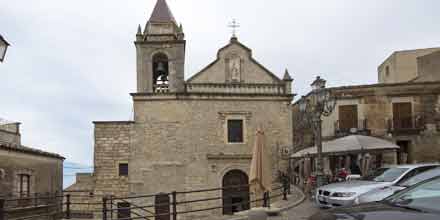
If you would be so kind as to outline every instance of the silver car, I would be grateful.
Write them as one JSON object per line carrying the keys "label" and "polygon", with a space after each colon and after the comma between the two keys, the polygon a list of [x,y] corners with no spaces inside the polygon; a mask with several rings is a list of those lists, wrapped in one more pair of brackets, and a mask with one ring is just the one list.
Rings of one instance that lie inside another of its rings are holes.
{"label": "silver car", "polygon": [[388,187],[394,185],[400,181],[405,180],[419,173],[439,166],[439,164],[416,164],[412,165],[398,165],[380,168],[375,171],[370,175],[364,177],[360,180],[351,181],[340,183],[331,184],[320,187],[316,190],[316,202],[319,207],[328,208],[353,205],[356,199],[361,195],[373,190]]}
{"label": "silver car", "polygon": [[418,174],[406,180],[404,179],[400,181],[394,185],[388,187],[380,188],[371,191],[361,195],[355,199],[354,203],[357,204],[380,201],[386,198],[387,197],[392,195],[397,192],[414,185],[420,182],[430,179],[434,177],[440,176],[440,168],[436,168]]}

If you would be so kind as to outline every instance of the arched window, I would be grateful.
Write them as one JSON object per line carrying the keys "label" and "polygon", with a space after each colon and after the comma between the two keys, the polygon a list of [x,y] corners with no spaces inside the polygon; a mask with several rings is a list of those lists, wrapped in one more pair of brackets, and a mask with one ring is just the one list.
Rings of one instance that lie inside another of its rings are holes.
{"label": "arched window", "polygon": [[161,90],[166,89],[168,88],[169,72],[169,61],[167,56],[163,53],[158,53],[153,56],[153,86],[155,91],[159,89]]}

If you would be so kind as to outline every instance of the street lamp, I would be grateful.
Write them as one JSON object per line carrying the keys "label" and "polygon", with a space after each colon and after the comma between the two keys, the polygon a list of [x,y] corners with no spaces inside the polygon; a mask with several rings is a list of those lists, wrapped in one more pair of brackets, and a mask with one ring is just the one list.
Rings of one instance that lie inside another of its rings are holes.
{"label": "street lamp", "polygon": [[6,54],[7,49],[10,44],[4,39],[2,35],[0,35],[0,62],[3,62]]}
{"label": "street lamp", "polygon": [[317,179],[317,187],[324,185],[326,181],[323,168],[322,145],[322,116],[328,117],[333,111],[335,107],[336,103],[336,98],[332,95],[331,91],[325,88],[326,81],[318,76],[315,81],[311,84],[312,88],[312,91],[308,97],[303,96],[299,103],[299,109],[302,116],[302,120],[311,125],[311,129],[312,128],[315,135],[315,142],[317,149],[317,171],[316,175]]}

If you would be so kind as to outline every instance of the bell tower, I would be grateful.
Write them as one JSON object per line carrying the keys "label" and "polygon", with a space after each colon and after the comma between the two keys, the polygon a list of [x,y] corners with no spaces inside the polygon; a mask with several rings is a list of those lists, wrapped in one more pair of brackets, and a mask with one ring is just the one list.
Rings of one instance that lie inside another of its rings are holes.
{"label": "bell tower", "polygon": [[150,17],[143,31],[139,24],[135,42],[137,61],[137,93],[176,93],[183,92],[185,87],[184,82],[185,44],[184,35],[182,25],[178,26],[174,17],[165,0],[157,0],[156,4]]}

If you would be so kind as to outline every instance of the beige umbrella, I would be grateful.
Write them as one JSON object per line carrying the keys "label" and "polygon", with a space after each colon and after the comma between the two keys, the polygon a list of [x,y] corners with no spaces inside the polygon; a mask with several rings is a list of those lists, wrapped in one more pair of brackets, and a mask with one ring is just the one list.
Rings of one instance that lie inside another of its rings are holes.
{"label": "beige umbrella", "polygon": [[251,190],[252,191],[257,194],[263,193],[264,192],[271,191],[272,179],[272,167],[270,157],[270,152],[264,145],[265,141],[264,134],[260,126],[256,133],[256,138],[252,157],[249,182]]}

